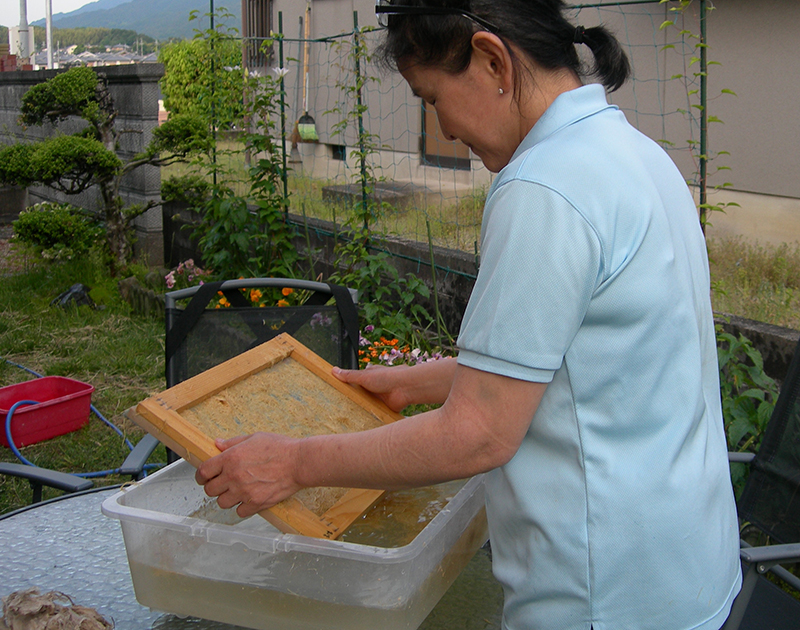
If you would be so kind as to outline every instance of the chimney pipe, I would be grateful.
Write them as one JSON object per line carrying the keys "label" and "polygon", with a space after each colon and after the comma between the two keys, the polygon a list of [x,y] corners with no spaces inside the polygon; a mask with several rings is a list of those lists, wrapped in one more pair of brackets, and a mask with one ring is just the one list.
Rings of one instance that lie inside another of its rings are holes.
{"label": "chimney pipe", "polygon": [[47,57],[47,65],[48,69],[54,69],[53,56],[52,33],[52,0],[46,0],[46,35]]}
{"label": "chimney pipe", "polygon": [[19,37],[19,56],[23,61],[30,57],[31,52],[29,49],[30,38],[29,40],[29,29],[27,19],[27,4],[26,0],[20,0],[20,14]]}

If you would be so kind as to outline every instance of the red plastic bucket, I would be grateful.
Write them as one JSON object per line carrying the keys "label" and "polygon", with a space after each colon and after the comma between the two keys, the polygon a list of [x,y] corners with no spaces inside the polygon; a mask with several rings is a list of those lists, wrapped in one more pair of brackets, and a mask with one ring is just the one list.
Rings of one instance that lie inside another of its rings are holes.
{"label": "red plastic bucket", "polygon": [[22,405],[15,410],[11,422],[11,435],[15,446],[21,447],[33,444],[74,431],[84,426],[89,420],[91,397],[94,387],[88,384],[70,378],[55,376],[48,376],[21,383],[0,388],[0,444],[9,447],[5,432],[5,422],[9,409],[16,403],[23,400],[38,401],[36,405]]}

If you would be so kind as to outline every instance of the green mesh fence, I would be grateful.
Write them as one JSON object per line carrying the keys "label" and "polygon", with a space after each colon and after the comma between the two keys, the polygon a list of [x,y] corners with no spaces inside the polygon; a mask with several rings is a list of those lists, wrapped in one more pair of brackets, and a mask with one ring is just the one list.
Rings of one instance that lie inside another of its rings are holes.
{"label": "green mesh fence", "polygon": [[[292,214],[332,221],[339,225],[364,223],[377,232],[477,254],[483,201],[493,177],[469,151],[440,139],[434,111],[426,112],[420,99],[414,97],[399,75],[381,70],[372,57],[381,39],[381,30],[358,28],[359,15],[355,14],[353,31],[315,39],[302,38],[302,23],[279,34],[267,72],[284,68],[283,126],[289,205]],[[576,5],[570,9],[573,22],[589,27],[603,23],[619,37],[633,64],[633,79],[609,98],[625,112],[629,122],[665,146],[691,185],[704,186],[705,153],[705,48],[699,45],[704,31],[705,1],[685,3],[643,0]],[[374,15],[360,17],[365,23],[374,23]]]}

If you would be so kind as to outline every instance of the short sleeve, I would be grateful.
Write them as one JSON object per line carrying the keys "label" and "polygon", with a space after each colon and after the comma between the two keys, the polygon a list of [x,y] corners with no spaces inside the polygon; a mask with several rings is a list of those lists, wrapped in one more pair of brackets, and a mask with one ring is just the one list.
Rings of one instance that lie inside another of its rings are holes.
{"label": "short sleeve", "polygon": [[460,363],[469,367],[533,382],[550,382],[581,324],[594,291],[599,286],[602,270],[602,248],[594,228],[565,197],[548,187],[528,181],[510,180],[491,192],[487,201],[482,229],[481,266],[463,319],[458,341]]}

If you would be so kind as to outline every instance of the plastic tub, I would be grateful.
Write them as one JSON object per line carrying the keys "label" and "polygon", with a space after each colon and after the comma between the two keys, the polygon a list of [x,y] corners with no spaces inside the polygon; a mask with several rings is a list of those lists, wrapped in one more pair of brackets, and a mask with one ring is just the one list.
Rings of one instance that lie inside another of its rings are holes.
{"label": "plastic tub", "polygon": [[282,534],[257,515],[241,521],[232,511],[221,511],[194,481],[194,469],[182,460],[107,499],[102,506],[103,514],[120,520],[135,593],[141,605],[169,613],[198,617],[263,630],[373,630],[416,629],[476,552],[488,539],[484,505],[483,476],[470,479],[408,545],[390,548]]}
{"label": "plastic tub", "polygon": [[57,376],[48,376],[0,388],[0,420],[3,428],[0,432],[0,444],[9,447],[5,432],[5,423],[8,412],[15,403],[24,400],[32,400],[40,403],[35,405],[22,405],[14,411],[11,424],[11,435],[15,445],[21,447],[33,444],[74,431],[84,426],[89,419],[93,386],[73,379]]}

